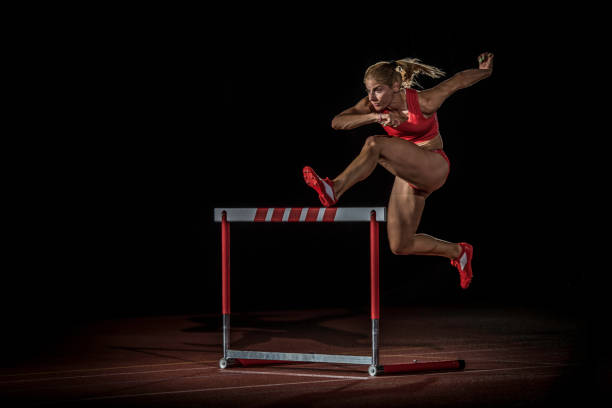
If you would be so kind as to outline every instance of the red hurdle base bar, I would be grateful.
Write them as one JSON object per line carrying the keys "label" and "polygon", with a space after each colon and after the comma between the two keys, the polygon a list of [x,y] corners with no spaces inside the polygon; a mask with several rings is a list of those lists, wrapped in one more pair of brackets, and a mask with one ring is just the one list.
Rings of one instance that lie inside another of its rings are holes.
{"label": "red hurdle base bar", "polygon": [[[264,208],[214,208],[214,220],[221,223],[222,255],[222,303],[223,325],[223,356],[218,365],[223,369],[230,367],[293,362],[334,363],[346,364],[369,365],[368,372],[371,376],[386,374],[448,370],[462,370],[465,366],[464,360],[457,360],[384,365],[379,364],[379,222],[386,222],[386,208],[382,207],[289,208]],[[303,353],[293,353],[235,350],[230,349],[230,222],[365,222],[370,222],[370,267],[371,291],[372,355],[368,356]]]}

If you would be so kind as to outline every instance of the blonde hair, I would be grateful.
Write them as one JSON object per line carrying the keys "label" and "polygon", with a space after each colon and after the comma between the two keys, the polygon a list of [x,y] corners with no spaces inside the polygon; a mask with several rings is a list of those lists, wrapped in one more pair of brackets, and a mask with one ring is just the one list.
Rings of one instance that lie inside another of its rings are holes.
{"label": "blonde hair", "polygon": [[364,83],[369,77],[392,88],[393,83],[398,82],[401,88],[411,88],[414,86],[421,86],[415,79],[417,75],[424,74],[432,78],[438,78],[446,75],[443,71],[436,67],[424,64],[418,58],[404,58],[396,61],[382,61],[368,67],[364,76]]}

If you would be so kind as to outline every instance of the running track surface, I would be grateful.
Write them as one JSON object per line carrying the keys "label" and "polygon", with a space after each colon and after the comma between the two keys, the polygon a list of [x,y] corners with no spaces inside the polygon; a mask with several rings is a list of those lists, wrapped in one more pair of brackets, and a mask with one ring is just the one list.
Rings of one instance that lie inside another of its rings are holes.
{"label": "running track surface", "polygon": [[[380,407],[545,406],[567,406],[597,401],[598,392],[609,385],[609,371],[603,374],[590,360],[579,317],[526,308],[472,307],[408,307],[383,309],[381,317],[381,360],[383,364],[404,362],[461,359],[466,360],[466,369],[458,372],[442,372],[369,377],[366,366],[330,364],[292,364],[219,370],[218,361],[221,356],[221,319],[219,315],[170,316],[115,319],[88,323],[33,358],[22,357],[8,366],[4,363],[0,375],[0,402],[5,406],[63,406],[222,407]],[[332,309],[326,310],[279,311],[232,314],[231,349],[362,355],[370,355],[370,323],[367,311]]]}

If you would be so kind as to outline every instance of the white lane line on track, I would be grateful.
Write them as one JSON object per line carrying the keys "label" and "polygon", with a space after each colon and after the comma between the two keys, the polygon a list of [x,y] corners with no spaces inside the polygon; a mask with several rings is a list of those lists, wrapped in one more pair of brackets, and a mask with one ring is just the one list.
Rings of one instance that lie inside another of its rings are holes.
{"label": "white lane line on track", "polygon": [[[454,373],[456,374],[466,374],[486,372],[503,371],[523,370],[532,369],[542,369],[555,368],[570,367],[573,365],[560,364],[562,365],[533,366],[529,366],[509,368],[487,369],[482,369],[466,370],[459,372]],[[442,374],[452,374],[450,371],[445,373],[439,373]]]}
{"label": "white lane line on track", "polygon": [[69,373],[99,371],[110,370],[127,369],[131,368],[152,367],[162,366],[181,365],[187,365],[209,363],[218,363],[219,360],[208,360],[206,361],[180,362],[170,363],[147,364],[126,366],[96,368],[63,370],[55,371],[36,372],[28,373],[4,374],[0,374],[0,377],[12,377],[27,376],[38,375],[61,374]]}
{"label": "white lane line on track", "polygon": [[434,352],[422,352],[410,353],[408,349],[406,354],[382,354],[381,356],[382,358],[389,357],[398,357],[405,356],[403,357],[418,356],[441,355],[448,354],[471,353],[481,352],[498,351],[512,350],[519,349],[523,349],[531,347],[539,347],[537,346],[514,346],[510,347],[490,348],[483,349],[463,350],[438,351]]}
{"label": "white lane line on track", "polygon": [[[204,361],[184,362],[147,364],[125,366],[77,369],[38,372],[9,374],[0,374],[0,378],[7,377],[14,377],[38,375],[61,374],[70,373],[85,372],[124,369],[146,367],[151,367],[177,365],[184,365],[208,363],[218,363],[219,360],[208,360]],[[537,341],[529,341],[510,347],[491,348],[471,350],[427,352],[419,352],[407,354],[395,354],[383,355],[388,357],[396,356],[427,355],[471,352],[486,351],[493,351],[540,346],[540,344],[532,344],[535,343],[550,342],[554,340],[541,340]],[[388,347],[383,350],[388,352],[415,351],[416,347]],[[475,346],[482,346],[480,344]]]}
{"label": "white lane line on track", "polygon": [[178,379],[193,380],[199,380],[214,377],[218,377],[218,373],[209,371],[208,374],[203,374],[195,373],[195,375],[165,377],[150,379],[152,378],[143,377],[135,379],[123,379],[117,378],[117,380],[97,383],[92,384],[85,381],[77,381],[67,382],[61,385],[53,384],[43,386],[39,385],[33,386],[28,383],[27,388],[20,388],[16,385],[9,388],[0,390],[0,395],[18,394],[24,392],[30,392],[49,389],[58,390],[65,390],[70,389],[85,388],[93,386],[109,386],[133,384],[148,384],[152,383],[161,384],[161,383],[174,381]]}
{"label": "white lane line on track", "polygon": [[[543,366],[528,366],[508,368],[486,369],[467,369],[460,371],[451,371],[431,372],[427,372],[416,374],[409,374],[412,375],[424,376],[439,375],[464,375],[476,373],[480,373],[500,371],[530,370],[541,369],[559,368],[566,367],[570,367],[573,365],[551,365]],[[380,377],[380,379],[391,378],[401,376],[401,374],[393,376],[385,377]]]}
{"label": "white lane line on track", "polygon": [[[507,346],[507,342],[498,345],[493,345],[490,343],[485,343],[467,344],[463,343],[451,344],[444,346],[439,346],[440,348],[447,349],[462,347],[472,347],[465,350],[501,350],[519,348],[525,348],[542,347],[544,343],[559,343],[559,339],[551,339],[549,340],[540,340],[524,341],[512,342],[513,346]],[[399,346],[397,347],[387,347],[383,349],[389,352],[416,351],[425,347],[411,346]],[[423,352],[429,353],[429,352],[423,349]],[[433,351],[430,353],[435,353],[439,351]],[[487,347],[483,349],[482,347]]]}
{"label": "white lane line on track", "polygon": [[[84,401],[103,400],[127,398],[146,397],[150,396],[171,395],[191,393],[245,389],[256,388],[261,388],[290,385],[302,385],[320,383],[340,382],[350,380],[347,378],[335,378],[326,380],[299,382],[280,383],[238,386],[195,389],[147,393],[103,396],[80,399],[77,401]],[[529,366],[510,368],[488,369],[442,372],[435,372],[419,374],[419,376],[442,375],[461,375],[473,373],[478,373],[500,371],[508,371],[534,369],[540,369],[560,367],[567,367],[567,365],[559,365],[557,366]],[[394,375],[385,377],[373,377],[369,378],[363,377],[357,377],[361,380],[366,379],[378,380],[393,379],[397,380],[400,376]],[[64,402],[76,402],[68,400]],[[58,403],[56,401],[48,403]]]}
{"label": "white lane line on track", "polygon": [[193,393],[215,391],[220,391],[241,389],[258,388],[291,385],[299,385],[334,382],[347,381],[343,379],[330,379],[326,380],[303,382],[279,383],[270,384],[250,385],[243,386],[223,387],[196,389],[174,391],[158,392],[148,393],[132,394],[108,396],[92,397],[79,400],[80,401],[102,400],[115,399],[128,398],[143,397],[165,395],[172,395],[189,393]]}
{"label": "white lane line on track", "polygon": [[[0,377],[13,377],[50,374],[59,374],[75,372],[84,372],[134,368],[145,367],[155,367],[162,366],[213,363],[217,363],[217,360],[206,360],[206,361],[172,363],[148,364],[150,365],[137,365],[118,367],[67,370],[59,371],[53,371],[29,373],[11,374],[0,374]],[[409,353],[396,354],[383,354],[381,358],[392,357],[396,357],[417,358],[427,356],[451,354],[456,355],[462,353],[471,353],[519,349],[537,346],[535,345],[526,344],[508,347],[495,347],[491,348],[443,351],[410,353],[410,349],[405,349]],[[100,376],[113,375],[144,374],[148,372],[136,372],[132,373],[115,373],[85,376],[58,377],[26,380],[22,380],[0,381],[0,384],[26,382],[47,381],[55,379],[62,380],[62,379],[85,378]],[[179,371],[177,370],[164,370],[160,371],[151,371],[150,373],[169,371]],[[203,367],[198,369],[212,369],[217,367]],[[541,362],[542,365],[554,365],[554,363],[547,363]],[[402,348],[394,348],[399,352]],[[189,371],[194,369],[185,369]]]}
{"label": "white lane line on track", "polygon": [[15,380],[5,381],[0,381],[0,385],[5,384],[10,384],[32,382],[38,382],[58,380],[78,379],[89,378],[102,377],[122,375],[141,374],[149,374],[169,372],[187,371],[202,370],[215,369],[219,367],[196,367],[194,368],[184,368],[178,369],[160,370],[148,371],[132,372],[112,373],[89,375],[76,376],[58,377],[53,377],[30,379]]}

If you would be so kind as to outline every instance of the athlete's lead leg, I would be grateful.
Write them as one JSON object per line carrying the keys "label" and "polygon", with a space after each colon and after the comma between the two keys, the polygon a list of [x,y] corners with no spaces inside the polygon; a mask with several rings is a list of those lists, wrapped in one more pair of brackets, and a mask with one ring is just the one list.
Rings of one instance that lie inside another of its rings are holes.
{"label": "athlete's lead leg", "polygon": [[370,136],[366,141],[359,155],[339,176],[332,180],[335,195],[337,199],[356,183],[365,179],[372,173],[378,163],[385,162],[385,167],[395,175],[408,181],[422,190],[431,192],[440,186],[445,178],[448,171],[447,163],[440,155],[419,147],[412,143],[401,139],[388,136]]}

